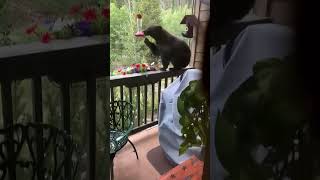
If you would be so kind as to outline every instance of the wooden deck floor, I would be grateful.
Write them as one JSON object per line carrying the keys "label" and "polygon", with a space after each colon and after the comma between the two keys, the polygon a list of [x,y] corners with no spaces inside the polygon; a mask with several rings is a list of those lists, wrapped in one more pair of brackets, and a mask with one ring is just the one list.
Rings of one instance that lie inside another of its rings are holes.
{"label": "wooden deck floor", "polygon": [[131,141],[135,144],[139,156],[139,160],[137,160],[134,152],[132,146],[128,143],[122,150],[118,152],[114,160],[114,180],[157,180],[163,174],[169,170],[173,167],[165,157],[163,152],[159,144],[158,137],[158,127],[153,127],[143,131],[129,137]]}

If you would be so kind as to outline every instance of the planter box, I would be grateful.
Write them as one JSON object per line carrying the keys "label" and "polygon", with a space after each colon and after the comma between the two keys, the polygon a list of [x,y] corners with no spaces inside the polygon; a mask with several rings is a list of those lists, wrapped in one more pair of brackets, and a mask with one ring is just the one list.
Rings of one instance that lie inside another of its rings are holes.
{"label": "planter box", "polygon": [[54,40],[47,44],[39,42],[35,42],[27,44],[21,44],[17,45],[0,47],[0,77],[9,77],[12,79],[23,79],[36,76],[50,75],[56,77],[60,77],[74,79],[82,79],[85,75],[94,73],[96,77],[109,76],[109,65],[108,36],[78,37],[66,40]]}

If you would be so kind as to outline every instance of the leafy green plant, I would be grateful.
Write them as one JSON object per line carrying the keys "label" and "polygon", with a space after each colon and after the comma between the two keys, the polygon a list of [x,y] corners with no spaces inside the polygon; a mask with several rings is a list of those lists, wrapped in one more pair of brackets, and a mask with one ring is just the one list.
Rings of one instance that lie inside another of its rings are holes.
{"label": "leafy green plant", "polygon": [[190,82],[188,87],[183,91],[178,99],[178,111],[181,116],[179,122],[182,127],[181,133],[184,140],[179,149],[179,153],[180,155],[186,152],[187,149],[194,146],[205,146],[209,138],[209,115],[207,99],[205,95],[202,92],[201,82],[199,80],[195,80]]}
{"label": "leafy green plant", "polygon": [[[225,104],[222,112],[218,114],[215,130],[215,138],[217,152],[219,159],[230,174],[230,179],[286,179],[283,177],[288,177],[291,179],[313,179],[307,174],[298,174],[307,169],[319,169],[319,159],[315,158],[308,163],[302,165],[300,159],[306,157],[309,151],[308,125],[306,118],[306,110],[304,107],[304,102],[297,81],[298,77],[291,56],[284,59],[271,59],[257,62],[253,68],[253,75],[247,80],[236,90],[231,95]],[[259,152],[265,152],[265,157],[257,159],[254,155]],[[299,157],[297,161],[295,152],[299,152]]]}
{"label": "leafy green plant", "polygon": [[12,31],[12,25],[9,25],[9,26],[2,30],[0,30],[0,46],[6,46],[15,44],[15,42],[11,39],[10,35]]}

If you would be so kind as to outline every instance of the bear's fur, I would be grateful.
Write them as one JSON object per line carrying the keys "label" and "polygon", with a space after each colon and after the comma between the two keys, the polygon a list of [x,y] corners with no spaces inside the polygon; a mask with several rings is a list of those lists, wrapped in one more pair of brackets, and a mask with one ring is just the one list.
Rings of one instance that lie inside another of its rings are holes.
{"label": "bear's fur", "polygon": [[160,26],[152,26],[143,31],[145,36],[150,36],[155,39],[155,43],[150,42],[148,38],[145,38],[144,42],[155,56],[160,56],[161,58],[162,63],[163,67],[162,70],[166,70],[170,62],[173,66],[172,70],[176,70],[184,68],[188,65],[190,61],[191,53],[190,49],[186,42],[172,35],[163,28]]}

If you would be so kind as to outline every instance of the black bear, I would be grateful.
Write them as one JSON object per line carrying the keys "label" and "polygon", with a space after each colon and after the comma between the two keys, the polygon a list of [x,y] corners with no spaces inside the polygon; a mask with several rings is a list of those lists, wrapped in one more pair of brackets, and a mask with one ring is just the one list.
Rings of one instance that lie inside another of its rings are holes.
{"label": "black bear", "polygon": [[143,31],[145,36],[150,36],[156,40],[155,44],[151,42],[150,42],[148,38],[145,38],[144,42],[150,49],[152,53],[156,56],[160,56],[161,58],[162,64],[163,66],[161,70],[166,70],[170,62],[173,66],[174,67],[169,69],[172,70],[176,70],[181,69],[187,66],[188,66],[189,62],[190,62],[191,52],[189,47],[186,42],[172,35],[163,28],[160,26],[152,26]]}

